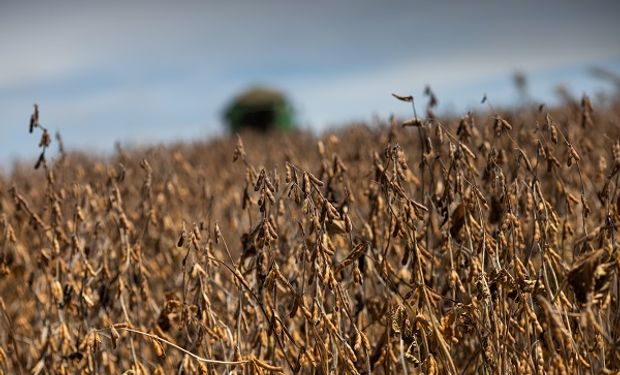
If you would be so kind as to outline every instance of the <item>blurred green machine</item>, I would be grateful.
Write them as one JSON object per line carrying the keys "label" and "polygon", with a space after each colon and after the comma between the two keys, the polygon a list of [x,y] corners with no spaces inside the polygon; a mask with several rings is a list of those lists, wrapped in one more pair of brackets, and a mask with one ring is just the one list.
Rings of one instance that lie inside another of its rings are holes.
{"label": "blurred green machine", "polygon": [[292,107],[286,97],[280,92],[274,89],[265,87],[254,87],[243,92],[234,99],[226,108],[224,113],[224,117],[229,129],[233,132],[237,132],[243,129],[253,129],[262,132],[267,132],[273,130],[289,130],[294,128],[294,115]]}

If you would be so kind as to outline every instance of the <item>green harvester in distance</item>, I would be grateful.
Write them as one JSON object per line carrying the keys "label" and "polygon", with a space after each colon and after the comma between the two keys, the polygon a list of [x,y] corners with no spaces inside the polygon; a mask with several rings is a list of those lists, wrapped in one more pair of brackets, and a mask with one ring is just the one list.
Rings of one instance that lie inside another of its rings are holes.
{"label": "green harvester in distance", "polygon": [[224,114],[224,118],[231,132],[238,132],[244,129],[252,129],[261,132],[268,132],[274,130],[287,131],[295,128],[294,123],[294,116],[292,107],[286,97],[279,91],[271,88],[259,86],[246,90],[236,97],[226,108]]}

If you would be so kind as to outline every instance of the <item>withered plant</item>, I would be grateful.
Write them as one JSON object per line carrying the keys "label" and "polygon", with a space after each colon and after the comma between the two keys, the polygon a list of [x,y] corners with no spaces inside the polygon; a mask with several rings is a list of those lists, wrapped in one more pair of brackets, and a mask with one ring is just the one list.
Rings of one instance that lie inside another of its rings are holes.
{"label": "withered plant", "polygon": [[301,132],[263,136],[248,134],[201,143],[119,150],[106,159],[65,151],[57,134],[60,156],[50,161],[44,150],[54,145],[35,105],[29,131],[41,130],[41,153],[35,165],[16,166],[10,175],[0,176],[0,374],[82,373],[183,374],[610,374],[620,371],[620,326],[618,226],[620,222],[620,103],[597,104],[586,97],[566,106],[496,110],[485,96],[483,108],[458,118],[442,118],[433,112],[439,100],[428,87],[425,117],[418,116],[412,96],[393,95],[412,107],[413,118],[350,127],[317,137]]}

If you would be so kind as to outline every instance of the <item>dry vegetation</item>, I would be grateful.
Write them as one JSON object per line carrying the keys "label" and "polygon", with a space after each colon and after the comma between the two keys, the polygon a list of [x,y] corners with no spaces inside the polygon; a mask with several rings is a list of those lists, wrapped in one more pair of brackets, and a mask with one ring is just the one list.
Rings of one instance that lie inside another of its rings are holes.
{"label": "dry vegetation", "polygon": [[[485,104],[485,111],[454,119],[437,119],[432,113],[434,95],[430,92],[426,116],[405,121],[354,127],[318,139],[306,134],[276,134],[267,139],[251,134],[199,144],[119,151],[106,160],[62,152],[53,162],[41,155],[36,169],[18,168],[0,180],[0,372],[8,374],[31,373],[142,373],[467,374],[600,374],[620,371],[620,326],[618,226],[620,222],[620,105],[611,103],[593,109],[587,98],[556,108],[522,108],[499,113]],[[54,147],[61,139],[52,140],[34,113],[30,129],[41,136],[40,148]],[[398,97],[408,106],[412,98]]]}

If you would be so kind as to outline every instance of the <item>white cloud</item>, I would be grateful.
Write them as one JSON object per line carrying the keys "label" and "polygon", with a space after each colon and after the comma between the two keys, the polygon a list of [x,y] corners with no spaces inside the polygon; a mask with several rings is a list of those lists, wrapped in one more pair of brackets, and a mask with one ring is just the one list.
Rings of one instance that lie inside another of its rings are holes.
{"label": "white cloud", "polygon": [[451,4],[439,4],[399,2],[377,3],[371,1],[333,2],[237,1],[233,2],[189,1],[182,4],[152,1],[86,3],[68,0],[51,2],[21,2],[5,6],[0,16],[0,42],[3,52],[0,87],[10,89],[68,77],[77,73],[133,71],[158,66],[215,73],[261,66],[276,68],[292,66],[323,69],[336,68],[346,65],[377,65],[422,56],[428,60],[441,51],[480,53],[490,56],[498,46],[534,47],[552,50],[557,46],[571,48],[574,54],[586,54],[594,47],[620,52],[620,42],[615,36],[620,30],[615,18],[619,6],[600,0],[593,4],[553,1],[542,3],[531,1],[500,5],[483,1]]}
{"label": "white cloud", "polygon": [[[152,139],[169,139],[175,135],[173,124],[186,124],[176,134],[201,134],[202,128],[219,123],[219,110],[226,100],[245,84],[255,82],[276,83],[295,97],[304,119],[318,126],[366,117],[377,110],[382,114],[408,110],[388,96],[390,92],[420,92],[428,82],[441,94],[481,81],[504,77],[519,69],[529,72],[588,63],[620,55],[620,24],[616,21],[620,3],[598,0],[593,3],[553,0],[545,2],[527,0],[507,4],[480,0],[448,4],[425,2],[375,2],[370,0],[350,2],[231,1],[187,1],[182,4],[156,1],[124,1],[89,2],[65,1],[0,3],[0,133],[11,135],[6,128],[21,125],[34,101],[41,101],[47,119],[80,138],[110,145],[117,139],[147,132]],[[7,149],[19,150],[19,144],[2,145],[0,159],[7,157]],[[95,132],[93,124],[110,124]]]}

